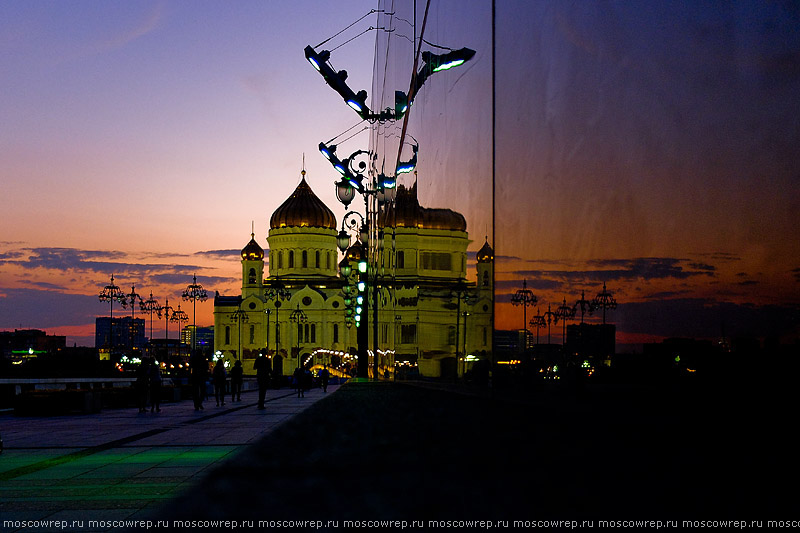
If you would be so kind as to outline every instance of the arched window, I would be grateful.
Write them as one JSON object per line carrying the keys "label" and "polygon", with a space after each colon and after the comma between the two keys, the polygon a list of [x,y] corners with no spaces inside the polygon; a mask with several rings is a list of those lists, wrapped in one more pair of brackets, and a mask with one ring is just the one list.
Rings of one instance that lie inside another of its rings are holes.
{"label": "arched window", "polygon": [[251,345],[255,344],[255,327],[254,325],[250,325],[249,334],[249,344]]}
{"label": "arched window", "polygon": [[282,269],[283,267],[283,259],[282,261],[283,255],[281,251],[280,250],[277,254],[277,267],[278,269]]}
{"label": "arched window", "polygon": [[294,268],[294,251],[292,250],[289,251],[288,260],[288,268]]}
{"label": "arched window", "polygon": [[315,253],[315,268],[319,268],[320,266],[320,253],[321,252],[317,251]]}
{"label": "arched window", "polygon": [[251,284],[255,284],[256,282],[256,272],[254,268],[249,269],[248,278],[248,283]]}
{"label": "arched window", "polygon": [[230,326],[226,326],[225,329],[225,345],[230,345]]}
{"label": "arched window", "polygon": [[311,324],[310,329],[310,342],[312,343],[316,343],[316,329],[315,324]]}
{"label": "arched window", "polygon": [[401,269],[405,268],[404,263],[404,251],[398,251],[397,254],[397,269]]}
{"label": "arched window", "polygon": [[335,344],[339,342],[339,333],[338,324],[333,324],[333,343]]}
{"label": "arched window", "polygon": [[484,287],[488,287],[489,285],[489,275],[488,271],[484,271],[483,276],[483,285]]}
{"label": "arched window", "polygon": [[306,343],[309,342],[309,324],[305,324],[305,336],[304,338]]}
{"label": "arched window", "polygon": [[455,345],[456,343],[456,330],[455,326],[449,326],[448,329],[448,345]]}
{"label": "arched window", "polygon": [[303,250],[302,253],[302,268],[307,268],[308,266],[308,255],[306,250]]}
{"label": "arched window", "polygon": [[329,270],[330,270],[331,266],[331,254],[329,251],[326,255],[326,269]]}

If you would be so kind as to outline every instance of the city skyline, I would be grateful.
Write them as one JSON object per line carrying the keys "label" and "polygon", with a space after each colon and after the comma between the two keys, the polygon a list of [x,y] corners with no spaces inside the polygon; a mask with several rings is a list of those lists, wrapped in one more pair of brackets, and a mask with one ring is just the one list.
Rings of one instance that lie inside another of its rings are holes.
{"label": "city skyline", "polygon": [[[788,342],[797,338],[800,291],[800,247],[796,227],[800,170],[797,153],[800,46],[796,32],[799,15],[786,8],[743,1],[728,9],[656,3],[635,13],[620,6],[508,5],[499,10],[498,68],[498,175],[496,225],[497,328],[521,329],[522,314],[509,300],[525,279],[544,307],[596,295],[605,281],[620,303],[608,320],[617,325],[619,345],[634,345],[670,337],[774,336]],[[303,48],[328,38],[372,9],[374,3],[353,1],[324,7],[312,1],[276,6],[258,3],[185,5],[168,1],[117,6],[89,2],[28,4],[14,1],[0,6],[0,86],[7,97],[0,103],[2,176],[5,187],[0,252],[0,329],[37,328],[72,339],[93,338],[94,318],[108,312],[96,295],[113,274],[119,287],[175,304],[194,273],[210,294],[235,291],[240,285],[239,253],[253,230],[265,250],[269,216],[296,187],[303,165],[312,188],[340,219],[344,212],[333,197],[335,173],[315,148],[357,120],[302,58]],[[487,94],[489,5],[453,11],[455,30],[443,23],[449,3],[443,2],[432,34],[451,45],[479,50],[470,67],[452,79],[467,85],[448,92],[433,78],[415,105],[412,121],[445,102],[450,119],[439,126],[413,121],[410,129],[420,140],[420,201],[425,207],[449,207],[465,214],[471,239],[469,272],[474,272],[474,253],[493,232],[485,198],[452,189],[461,179],[486,191],[489,106],[475,100]],[[335,66],[347,69],[352,87],[371,87],[374,33],[370,32],[336,51]],[[469,148],[469,156],[441,155],[430,139],[440,137]],[[211,324],[212,304],[198,304],[198,325]],[[532,47],[521,26],[542,39]],[[469,134],[464,119],[481,124]],[[525,69],[510,69],[518,59]]]}

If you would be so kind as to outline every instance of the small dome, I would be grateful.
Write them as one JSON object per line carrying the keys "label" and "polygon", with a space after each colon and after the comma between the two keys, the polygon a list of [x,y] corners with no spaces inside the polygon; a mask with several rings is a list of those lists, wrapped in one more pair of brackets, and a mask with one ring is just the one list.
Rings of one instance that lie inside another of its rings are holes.
{"label": "small dome", "polygon": [[255,242],[254,234],[251,234],[251,239],[242,251],[241,254],[243,260],[264,260],[264,251],[256,241]]}
{"label": "small dome", "polygon": [[485,263],[492,262],[494,258],[493,249],[488,243],[488,236],[485,242],[481,249],[477,252],[476,257],[478,263]]}
{"label": "small dome", "polygon": [[336,229],[336,220],[333,213],[313,192],[305,179],[305,171],[302,171],[302,180],[290,197],[272,214],[270,221],[271,230],[286,227],[315,227],[331,229]]}
{"label": "small dome", "polygon": [[347,249],[345,253],[345,256],[348,261],[355,263],[365,260],[364,247],[360,241],[357,241]]}

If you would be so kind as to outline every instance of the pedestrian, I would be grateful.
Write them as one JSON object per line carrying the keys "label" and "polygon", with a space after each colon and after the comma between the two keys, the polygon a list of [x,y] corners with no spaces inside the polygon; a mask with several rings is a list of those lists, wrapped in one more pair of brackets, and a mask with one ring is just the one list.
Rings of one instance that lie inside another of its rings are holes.
{"label": "pedestrian", "polygon": [[194,405],[195,410],[203,410],[203,399],[205,395],[206,383],[206,379],[208,371],[208,360],[198,351],[192,354],[190,359],[191,377],[191,384],[193,393]]}
{"label": "pedestrian", "polygon": [[258,401],[258,409],[265,409],[265,401],[266,391],[268,387],[271,371],[270,361],[260,353],[254,363],[253,367],[256,372],[259,392]]}
{"label": "pedestrian", "polygon": [[237,360],[230,372],[231,380],[231,402],[241,401],[241,394],[243,382],[243,368],[240,360]]}
{"label": "pedestrian", "polygon": [[318,376],[322,384],[323,392],[327,392],[327,388],[330,375],[326,363],[319,372]]}
{"label": "pedestrian", "polygon": [[213,380],[217,407],[225,405],[225,390],[227,379],[227,373],[222,359],[218,359],[213,371]]}
{"label": "pedestrian", "polygon": [[136,372],[136,379],[135,386],[138,410],[139,413],[146,413],[147,409],[148,382],[149,372],[148,364],[149,360],[145,360],[139,364],[139,366]]}
{"label": "pedestrian", "polygon": [[304,397],[304,385],[305,379],[304,370],[302,367],[298,366],[293,373],[293,383],[296,389],[298,398]]}
{"label": "pedestrian", "polygon": [[151,402],[151,413],[161,411],[160,406],[160,402],[162,379],[160,368],[157,363],[150,366],[149,375],[150,396]]}

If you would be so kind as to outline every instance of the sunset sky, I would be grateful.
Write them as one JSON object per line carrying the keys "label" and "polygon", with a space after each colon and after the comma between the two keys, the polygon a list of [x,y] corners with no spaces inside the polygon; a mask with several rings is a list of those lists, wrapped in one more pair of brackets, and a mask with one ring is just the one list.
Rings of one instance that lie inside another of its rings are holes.
{"label": "sunset sky", "polygon": [[[797,338],[800,300],[800,97],[800,12],[794,3],[733,2],[722,6],[685,2],[581,2],[497,2],[497,181],[494,231],[491,213],[491,2],[432,1],[425,38],[434,44],[478,51],[469,65],[429,81],[413,106],[408,129],[420,143],[419,186],[422,205],[453,208],[466,214],[473,255],[486,236],[496,235],[498,328],[522,328],[522,312],[507,303],[524,278],[540,300],[539,308],[596,295],[605,281],[621,305],[608,316],[618,327],[618,343],[628,345],[675,336],[715,338],[723,334]],[[193,273],[210,293],[235,294],[240,283],[238,251],[249,241],[251,226],[265,249],[269,217],[298,184],[304,157],[310,187],[341,217],[344,211],[333,195],[334,173],[316,147],[357,123],[357,118],[303,59],[303,48],[326,40],[380,4],[351,0],[338,2],[3,2],[0,6],[0,208],[0,329],[39,328],[84,345],[93,345],[94,319],[109,312],[96,296],[113,272],[119,286],[177,304]],[[389,53],[376,61],[376,31],[365,33],[331,54],[336,69],[347,68],[349,86],[374,90],[373,66],[387,64],[383,75],[406,91],[410,72],[407,40],[414,14],[411,1],[396,5]],[[339,45],[376,22],[372,17],[331,43]],[[198,324],[211,324],[212,303],[198,304]],[[426,4],[417,2],[417,33]]]}

